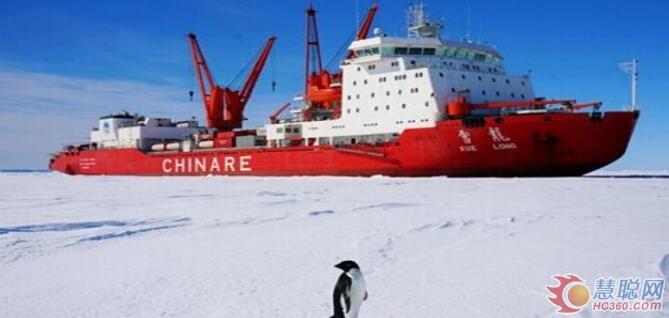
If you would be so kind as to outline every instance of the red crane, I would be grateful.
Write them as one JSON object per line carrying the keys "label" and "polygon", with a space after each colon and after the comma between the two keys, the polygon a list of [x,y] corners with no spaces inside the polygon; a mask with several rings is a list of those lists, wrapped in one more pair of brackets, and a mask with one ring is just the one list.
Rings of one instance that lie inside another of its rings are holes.
{"label": "red crane", "polygon": [[201,49],[196,38],[195,34],[190,33],[188,36],[190,45],[193,64],[202,100],[205,108],[207,124],[207,128],[214,128],[220,131],[230,131],[242,127],[244,109],[252,94],[254,88],[258,80],[266,62],[276,38],[273,36],[267,40],[260,54],[245,80],[240,90],[234,90],[229,87],[222,87],[216,84],[208,67]]}
{"label": "red crane", "polygon": [[278,117],[292,104],[289,102],[287,102],[279,108],[273,113],[269,116],[269,119],[270,123],[276,123],[278,119]]}

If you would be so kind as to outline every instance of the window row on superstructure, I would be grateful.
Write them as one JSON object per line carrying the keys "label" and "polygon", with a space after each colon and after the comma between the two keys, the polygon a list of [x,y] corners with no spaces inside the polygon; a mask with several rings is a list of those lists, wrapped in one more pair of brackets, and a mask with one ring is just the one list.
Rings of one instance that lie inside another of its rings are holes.
{"label": "window row on superstructure", "polygon": [[[351,112],[360,113],[360,107],[350,107],[352,108],[347,108],[346,111],[347,115],[353,113]],[[392,108],[390,104],[388,104],[383,108],[387,111],[391,110],[391,108]],[[407,109],[407,104],[403,102],[400,106],[401,109]],[[430,101],[425,101],[424,106],[429,108],[431,104]],[[378,106],[374,106],[373,109],[375,111],[379,111],[381,108]]]}
{"label": "window row on superstructure", "polygon": [[[419,88],[411,88],[410,91],[410,93],[417,93],[420,91]],[[397,95],[402,95],[403,91],[402,89],[398,89],[397,91]],[[389,90],[385,92],[385,96],[391,96],[391,90],[390,92]],[[371,98],[375,98],[376,96],[375,92],[371,92],[370,95]],[[347,95],[347,100],[353,100],[353,95]],[[356,101],[358,99],[360,99],[360,94],[356,94],[355,97]],[[434,93],[432,93],[431,96],[434,97]]]}
{"label": "window row on superstructure", "polygon": [[379,55],[383,57],[398,56],[433,56],[450,58],[480,62],[485,63],[500,63],[501,57],[486,50],[464,47],[452,47],[443,45],[433,46],[405,46],[400,46],[375,46],[354,50],[357,58]]}

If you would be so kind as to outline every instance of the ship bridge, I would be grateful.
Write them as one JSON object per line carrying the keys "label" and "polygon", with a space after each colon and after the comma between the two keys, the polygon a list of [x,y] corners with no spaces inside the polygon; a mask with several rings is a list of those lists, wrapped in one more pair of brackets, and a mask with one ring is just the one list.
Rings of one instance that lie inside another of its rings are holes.
{"label": "ship bridge", "polygon": [[345,61],[349,63],[362,62],[383,58],[410,57],[436,57],[456,59],[466,61],[479,62],[493,64],[500,64],[503,60],[502,55],[493,48],[487,45],[460,41],[443,40],[435,38],[405,38],[378,36],[372,38],[355,41],[349,46],[349,50],[355,52],[354,58]]}

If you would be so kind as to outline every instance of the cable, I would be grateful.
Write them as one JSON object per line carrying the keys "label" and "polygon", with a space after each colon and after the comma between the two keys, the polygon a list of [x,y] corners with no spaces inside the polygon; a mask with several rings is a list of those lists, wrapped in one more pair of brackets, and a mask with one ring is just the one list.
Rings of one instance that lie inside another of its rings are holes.
{"label": "cable", "polygon": [[347,49],[350,44],[354,39],[356,35],[356,30],[353,30],[353,31],[347,39],[343,43],[335,54],[329,61],[326,65],[326,70],[330,70],[334,65],[333,64],[338,61],[342,60],[343,56],[343,53],[348,50]]}

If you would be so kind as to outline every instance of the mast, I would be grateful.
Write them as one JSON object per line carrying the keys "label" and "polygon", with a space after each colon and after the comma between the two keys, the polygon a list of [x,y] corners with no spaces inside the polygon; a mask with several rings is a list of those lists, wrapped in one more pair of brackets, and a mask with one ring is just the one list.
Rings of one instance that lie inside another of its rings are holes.
{"label": "mast", "polygon": [[626,73],[631,75],[631,110],[636,110],[638,106],[637,103],[638,77],[638,59],[634,58],[631,62],[621,63],[620,66],[622,70]]}
{"label": "mast", "polygon": [[316,11],[311,4],[306,11],[306,22],[307,26],[306,41],[306,58],[304,95],[307,96],[309,79],[311,74],[320,74],[323,68],[322,63],[316,17]]}

